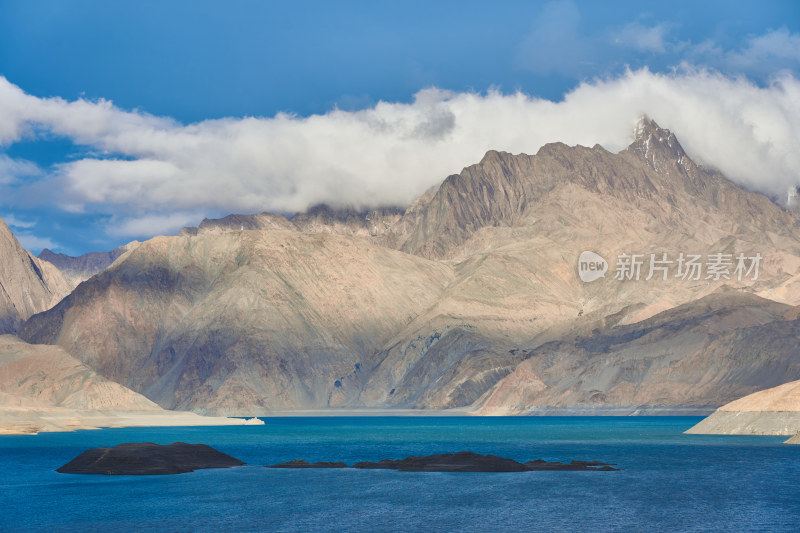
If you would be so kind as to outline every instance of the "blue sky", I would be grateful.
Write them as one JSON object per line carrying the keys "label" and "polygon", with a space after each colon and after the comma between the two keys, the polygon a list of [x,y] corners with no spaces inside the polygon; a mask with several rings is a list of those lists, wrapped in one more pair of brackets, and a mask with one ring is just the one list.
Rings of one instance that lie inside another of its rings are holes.
{"label": "blue sky", "polygon": [[625,146],[635,117],[645,112],[676,132],[692,156],[719,168],[744,185],[779,198],[785,188],[800,181],[795,145],[800,139],[797,83],[800,66],[800,3],[796,2],[428,2],[193,2],[0,1],[0,213],[25,246],[37,253],[45,246],[70,254],[106,249],[231,212],[295,211],[321,201],[342,205],[403,204],[462,167],[477,162],[486,148],[533,153],[545,142],[600,143],[614,150]]}

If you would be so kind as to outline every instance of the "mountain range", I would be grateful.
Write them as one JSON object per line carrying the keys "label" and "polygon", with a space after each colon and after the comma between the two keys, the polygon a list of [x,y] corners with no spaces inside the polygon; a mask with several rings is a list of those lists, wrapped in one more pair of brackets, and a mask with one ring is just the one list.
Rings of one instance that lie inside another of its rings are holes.
{"label": "mountain range", "polygon": [[[800,377],[798,305],[800,301],[800,223],[794,214],[762,195],[747,191],[716,171],[695,164],[672,133],[645,118],[637,126],[630,146],[616,154],[602,148],[548,144],[532,155],[493,151],[427,192],[406,208],[335,209],[321,205],[294,216],[266,213],[207,220],[172,237],[158,237],[132,247],[53,306],[61,292],[18,315],[14,328],[26,342],[59,346],[101,375],[140,393],[164,408],[247,414],[287,408],[464,408],[480,414],[522,414],[568,409],[586,412],[708,412],[738,397]],[[578,257],[591,251],[606,275],[590,282],[582,281]],[[693,256],[701,271],[689,271],[685,261]]]}
{"label": "mountain range", "polygon": [[92,252],[76,257],[69,256],[65,254],[55,253],[46,248],[38,255],[39,259],[55,265],[74,287],[110,266],[115,260],[129,250],[138,246],[139,241],[133,241],[108,252]]}
{"label": "mountain range", "polygon": [[71,285],[58,268],[48,262],[40,260],[22,248],[4,221],[0,218],[0,334],[16,332],[29,317],[52,307],[70,292]]}

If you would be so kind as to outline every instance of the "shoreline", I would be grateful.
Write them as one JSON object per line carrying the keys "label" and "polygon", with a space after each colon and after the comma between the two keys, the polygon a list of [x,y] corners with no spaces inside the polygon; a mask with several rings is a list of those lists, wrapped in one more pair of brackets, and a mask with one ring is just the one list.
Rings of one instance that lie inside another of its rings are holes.
{"label": "shoreline", "polygon": [[668,406],[662,407],[640,406],[577,406],[573,407],[534,407],[525,412],[495,412],[473,409],[469,407],[446,409],[380,408],[319,408],[299,409],[277,408],[273,409],[263,408],[244,409],[240,408],[199,408],[191,411],[200,415],[209,416],[242,417],[407,417],[516,417],[543,416],[574,416],[578,417],[593,416],[597,417],[614,416],[708,416],[717,410],[716,406]]}
{"label": "shoreline", "polygon": [[446,417],[479,416],[467,408],[451,409],[430,409],[388,408],[321,408],[297,409],[279,408],[275,409],[259,408],[248,409],[234,408],[202,408],[191,410],[196,414],[206,416],[229,417],[251,417],[274,418],[297,417],[431,417]]}
{"label": "shoreline", "polygon": [[202,416],[192,412],[159,410],[151,411],[116,411],[112,410],[92,411],[61,408],[51,408],[31,409],[0,407],[0,435],[34,435],[45,432],[68,432],[80,430],[93,430],[107,428],[138,427],[222,426],[263,424],[263,421],[253,422],[245,419],[214,416]]}
{"label": "shoreline", "polygon": [[321,418],[428,417],[507,417],[511,418],[536,416],[615,417],[660,416],[706,416],[712,409],[693,407],[651,407],[645,408],[633,406],[583,406],[571,408],[537,408],[520,414],[480,414],[467,408],[436,410],[400,408],[338,408],[316,409],[274,409],[258,408],[250,409],[234,408],[198,409],[191,411],[145,410],[139,411],[99,410],[95,411],[54,407],[46,408],[0,407],[0,435],[33,435],[46,432],[64,432],[110,428],[135,427],[166,427],[264,425],[264,418],[317,417]]}

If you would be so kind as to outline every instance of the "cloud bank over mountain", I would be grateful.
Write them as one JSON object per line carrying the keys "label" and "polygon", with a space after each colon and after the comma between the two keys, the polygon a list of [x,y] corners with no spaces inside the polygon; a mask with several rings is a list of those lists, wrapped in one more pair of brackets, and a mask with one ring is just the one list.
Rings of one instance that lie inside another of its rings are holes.
{"label": "cloud bank over mountain", "polygon": [[[406,205],[425,190],[480,159],[488,149],[534,153],[545,143],[557,141],[591,146],[598,143],[614,152],[630,143],[636,121],[643,113],[675,132],[691,157],[719,169],[739,184],[780,199],[790,187],[800,184],[800,80],[786,73],[761,86],[743,77],[733,78],[712,71],[685,66],[666,75],[644,69],[582,83],[557,103],[523,94],[452,92],[431,88],[419,91],[411,103],[380,102],[371,108],[355,111],[332,110],[322,115],[226,118],[187,124],[135,110],[118,109],[112,102],[35,97],[0,76],[0,147],[47,137],[65,137],[82,149],[82,155],[43,169],[24,159],[0,156],[0,194],[9,201],[26,205],[54,205],[65,211],[109,214],[108,234],[134,238],[172,232],[210,212],[300,211],[320,201],[336,206]],[[653,39],[640,45],[653,48]]]}

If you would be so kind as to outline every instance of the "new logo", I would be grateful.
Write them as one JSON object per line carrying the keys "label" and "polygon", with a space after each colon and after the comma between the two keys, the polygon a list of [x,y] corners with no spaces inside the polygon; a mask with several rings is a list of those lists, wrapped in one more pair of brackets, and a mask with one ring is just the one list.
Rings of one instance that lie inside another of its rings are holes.
{"label": "new logo", "polygon": [[578,262],[578,271],[580,279],[584,282],[587,283],[594,281],[605,276],[605,274],[608,269],[608,262],[601,256],[595,252],[585,251],[580,254]]}

